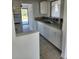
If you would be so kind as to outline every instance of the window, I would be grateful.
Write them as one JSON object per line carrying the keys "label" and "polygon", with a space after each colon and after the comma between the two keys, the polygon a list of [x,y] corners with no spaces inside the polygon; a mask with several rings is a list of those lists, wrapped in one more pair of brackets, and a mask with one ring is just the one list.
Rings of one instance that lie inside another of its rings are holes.
{"label": "window", "polygon": [[60,17],[60,3],[59,5],[58,1],[54,2],[51,2],[51,17]]}

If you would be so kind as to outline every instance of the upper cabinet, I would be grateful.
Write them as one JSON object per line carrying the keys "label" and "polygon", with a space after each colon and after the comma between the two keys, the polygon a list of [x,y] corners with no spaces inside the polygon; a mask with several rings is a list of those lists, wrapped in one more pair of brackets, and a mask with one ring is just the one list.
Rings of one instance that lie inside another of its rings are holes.
{"label": "upper cabinet", "polygon": [[47,1],[41,1],[40,4],[40,13],[43,14],[47,14]]}

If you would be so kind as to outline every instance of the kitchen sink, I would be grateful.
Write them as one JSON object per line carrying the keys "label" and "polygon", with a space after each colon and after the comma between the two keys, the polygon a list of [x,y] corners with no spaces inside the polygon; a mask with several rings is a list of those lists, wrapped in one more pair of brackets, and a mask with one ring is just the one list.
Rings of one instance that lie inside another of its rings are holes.
{"label": "kitchen sink", "polygon": [[53,21],[49,20],[44,20],[43,22],[51,24],[54,23]]}

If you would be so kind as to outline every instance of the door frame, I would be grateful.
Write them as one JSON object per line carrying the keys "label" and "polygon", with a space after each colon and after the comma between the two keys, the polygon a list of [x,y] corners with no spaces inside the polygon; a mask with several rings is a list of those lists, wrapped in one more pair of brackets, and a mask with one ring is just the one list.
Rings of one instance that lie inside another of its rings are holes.
{"label": "door frame", "polygon": [[[28,8],[23,8],[23,7],[20,9],[27,9],[28,21],[28,26],[29,24],[29,15]],[[22,13],[21,15],[21,20],[22,18]]]}

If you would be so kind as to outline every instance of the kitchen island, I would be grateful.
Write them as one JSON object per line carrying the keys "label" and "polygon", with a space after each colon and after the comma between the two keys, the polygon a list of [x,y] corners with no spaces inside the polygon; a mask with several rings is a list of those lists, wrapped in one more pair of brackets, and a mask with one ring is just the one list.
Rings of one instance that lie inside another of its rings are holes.
{"label": "kitchen island", "polygon": [[33,32],[29,33],[20,33],[16,35],[15,39],[13,39],[12,44],[12,53],[13,51],[12,55],[12,59],[40,59],[40,55],[38,54],[40,54],[39,49],[40,49],[39,44],[39,32]]}

